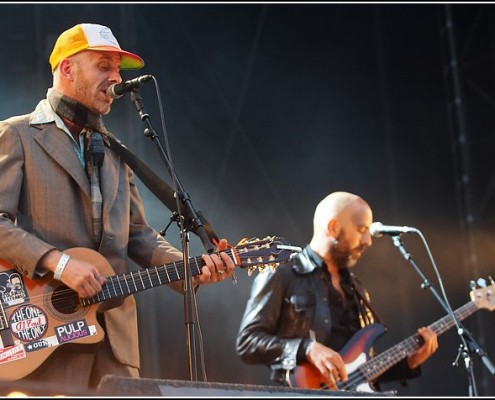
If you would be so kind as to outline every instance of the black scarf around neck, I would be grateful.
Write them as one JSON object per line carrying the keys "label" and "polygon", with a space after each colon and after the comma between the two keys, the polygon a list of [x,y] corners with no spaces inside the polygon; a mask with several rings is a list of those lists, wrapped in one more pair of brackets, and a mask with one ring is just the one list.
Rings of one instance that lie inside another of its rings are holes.
{"label": "black scarf around neck", "polygon": [[51,106],[58,115],[72,122],[77,125],[92,131],[101,133],[102,134],[108,134],[103,122],[101,114],[95,113],[82,104],[71,98],[52,88],[47,91],[47,98]]}

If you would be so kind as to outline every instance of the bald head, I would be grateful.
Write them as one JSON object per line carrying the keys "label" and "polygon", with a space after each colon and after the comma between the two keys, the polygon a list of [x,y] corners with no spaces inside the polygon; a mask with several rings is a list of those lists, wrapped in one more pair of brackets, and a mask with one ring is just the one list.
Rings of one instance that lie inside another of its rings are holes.
{"label": "bald head", "polygon": [[334,192],[323,199],[316,208],[313,221],[314,229],[310,247],[325,259],[328,265],[332,264],[338,267],[349,267],[355,265],[364,250],[371,245],[371,236],[369,232],[369,227],[372,222],[372,211],[367,202],[357,195],[346,192]]}
{"label": "bald head", "polygon": [[345,223],[350,218],[357,207],[362,207],[369,208],[368,204],[360,197],[354,194],[346,192],[334,192],[323,199],[316,208],[313,220],[314,232],[326,231],[329,221],[335,219],[341,223]]}

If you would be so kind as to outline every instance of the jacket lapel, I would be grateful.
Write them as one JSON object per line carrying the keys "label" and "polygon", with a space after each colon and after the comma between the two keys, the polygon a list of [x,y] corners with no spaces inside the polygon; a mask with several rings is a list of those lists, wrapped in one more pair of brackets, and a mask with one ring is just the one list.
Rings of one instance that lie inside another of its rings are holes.
{"label": "jacket lapel", "polygon": [[[84,169],[81,165],[72,145],[70,138],[62,131],[52,125],[46,126],[37,126],[40,130],[34,135],[34,139],[74,180],[78,185],[86,196],[91,200],[90,187],[90,182]],[[119,179],[119,165],[118,157],[109,149],[105,146],[105,158],[101,170],[102,183],[103,213],[102,215],[103,221],[110,210],[116,198]]]}
{"label": "jacket lapel", "polygon": [[105,157],[101,168],[100,175],[103,184],[101,186],[103,202],[103,217],[108,214],[116,198],[119,181],[119,163],[118,159],[113,152],[109,148],[105,146]]}
{"label": "jacket lapel", "polygon": [[81,165],[70,140],[66,133],[56,128],[54,124],[51,124],[46,126],[41,126],[39,131],[34,136],[34,140],[72,177],[86,195],[90,198],[90,184],[85,171]]}

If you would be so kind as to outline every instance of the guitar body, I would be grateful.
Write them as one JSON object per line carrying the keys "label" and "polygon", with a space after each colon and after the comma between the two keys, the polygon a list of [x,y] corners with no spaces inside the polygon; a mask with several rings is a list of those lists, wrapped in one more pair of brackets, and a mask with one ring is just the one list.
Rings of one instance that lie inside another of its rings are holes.
{"label": "guitar body", "polygon": [[[358,331],[341,350],[339,353],[343,359],[346,365],[346,370],[349,375],[356,370],[359,366],[364,364],[370,357],[371,348],[376,339],[383,335],[386,331],[385,327],[380,324],[371,324]],[[365,392],[373,392],[371,386],[366,382],[355,385],[339,382],[337,387],[326,377],[322,375],[314,365],[306,362],[297,366],[291,375],[290,382],[292,387],[314,389],[336,389],[355,390]]]}
{"label": "guitar body", "polygon": [[[68,343],[89,344],[100,342],[104,337],[104,331],[98,323],[96,316],[99,305],[82,306],[76,292],[54,279],[51,273],[40,279],[31,280],[22,275],[11,265],[4,260],[0,260],[0,325],[1,332],[0,355],[0,380],[18,380],[32,372],[42,364],[60,345]],[[105,258],[95,251],[83,248],[74,248],[66,251],[70,255],[93,263],[104,276],[112,275],[113,271]]]}

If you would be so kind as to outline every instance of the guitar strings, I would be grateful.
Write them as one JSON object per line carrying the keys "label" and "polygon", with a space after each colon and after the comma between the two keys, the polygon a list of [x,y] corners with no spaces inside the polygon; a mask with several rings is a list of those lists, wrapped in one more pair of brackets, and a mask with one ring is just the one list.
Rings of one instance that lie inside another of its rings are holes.
{"label": "guitar strings", "polygon": [[[379,376],[395,364],[405,358],[415,350],[420,347],[421,339],[417,333],[406,339],[394,346],[373,357],[368,360],[354,371],[348,375],[347,382],[339,381],[336,386],[340,389],[354,390],[356,386],[362,383],[369,382],[374,378]],[[444,332],[451,327],[454,323],[450,315],[446,315],[434,323],[429,326],[435,333],[440,334]],[[455,315],[462,320],[473,313],[478,307],[472,300],[455,310]],[[322,388],[331,389],[326,383]]]}
{"label": "guitar strings", "polygon": [[[112,275],[107,277],[107,282],[102,286],[102,290],[92,297],[84,298],[79,298],[76,292],[62,284],[60,289],[55,288],[48,296],[46,293],[30,297],[30,302],[34,304],[43,303],[46,298],[51,297],[52,303],[57,310],[61,310],[71,305],[75,305],[74,299],[78,299],[81,302],[91,302],[92,304],[123,295],[131,294],[146,289],[174,282],[184,278],[185,269],[183,260],[172,263],[146,268],[128,273],[117,275]],[[243,255],[242,252],[237,254],[237,259],[241,261],[241,265],[236,265],[245,268],[257,267],[262,270],[266,267],[275,267],[277,263],[274,260],[266,261],[261,256]],[[200,275],[202,267],[206,265],[201,256],[190,259],[191,269],[193,276]],[[102,294],[105,298],[101,299]]]}
{"label": "guitar strings", "polygon": [[[103,285],[102,290],[92,297],[82,298],[77,297],[81,303],[83,302],[94,303],[106,300],[106,298],[101,299],[98,295],[103,294],[107,291],[110,298],[118,296],[117,292],[115,288],[116,283],[121,290],[121,294],[125,294],[122,289],[122,283],[128,288],[129,294],[137,292],[141,290],[148,289],[144,285],[144,280],[152,287],[173,282],[170,278],[171,272],[175,271],[178,277],[174,280],[182,280],[184,276],[184,260],[167,264],[147,268],[143,268],[138,271],[125,274],[107,276],[107,282]],[[235,246],[231,246],[227,249],[222,251],[231,251],[236,265],[237,266],[249,269],[249,276],[256,265],[260,269],[264,268],[263,264],[273,268],[280,263],[288,260],[290,255],[295,249],[288,250],[289,247],[283,238],[274,236],[261,239],[253,238],[248,240],[244,239]],[[53,302],[62,307],[68,294],[77,294],[76,292],[62,284],[49,293]],[[202,259],[202,255],[188,260],[196,262],[197,272],[192,276],[202,274],[198,264],[198,260],[201,260],[201,267],[207,264]],[[40,299],[43,301],[48,297],[45,293],[28,298],[35,305]],[[138,289],[134,276],[134,272],[144,288]],[[159,274],[162,270],[166,273],[167,277],[164,284]],[[269,251],[269,256],[261,254],[252,254],[261,249],[266,253],[268,247]],[[275,243],[279,246],[277,254],[270,250]],[[282,261],[279,256],[286,251],[288,257]],[[133,292],[129,286],[128,276],[133,281],[131,286],[135,286]],[[157,280],[153,281],[150,271],[156,272]],[[110,294],[110,284],[114,285],[113,289],[114,295]],[[246,264],[242,260],[250,261]],[[149,275],[147,280],[144,275]],[[284,246],[283,251],[279,250]],[[70,304],[75,303],[72,300]]]}
{"label": "guitar strings", "polygon": [[[349,374],[349,378],[347,382],[342,382],[342,386],[349,385],[358,385],[361,376],[364,380],[363,382],[368,382],[379,376],[398,362],[405,358],[419,348],[422,342],[420,335],[416,333],[394,346],[371,358],[364,364],[358,367],[353,373]],[[438,335],[444,332],[454,325],[454,321],[449,314],[428,326]],[[454,313],[461,321],[478,309],[474,301],[470,301],[454,311]],[[350,387],[351,391],[354,388]]]}

